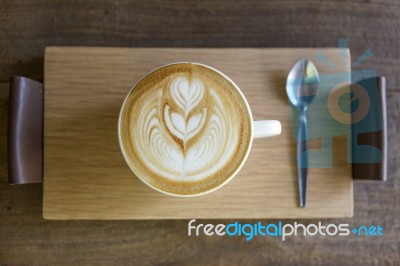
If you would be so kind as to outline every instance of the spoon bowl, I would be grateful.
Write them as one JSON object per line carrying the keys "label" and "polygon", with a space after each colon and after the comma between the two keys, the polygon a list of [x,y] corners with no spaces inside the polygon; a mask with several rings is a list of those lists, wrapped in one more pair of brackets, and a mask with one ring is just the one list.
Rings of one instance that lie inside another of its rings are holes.
{"label": "spoon bowl", "polygon": [[320,81],[318,72],[313,62],[306,58],[302,58],[295,63],[291,69],[288,75],[286,86],[286,90],[289,100],[293,106],[299,109],[307,108],[314,99],[318,92],[318,88]]}

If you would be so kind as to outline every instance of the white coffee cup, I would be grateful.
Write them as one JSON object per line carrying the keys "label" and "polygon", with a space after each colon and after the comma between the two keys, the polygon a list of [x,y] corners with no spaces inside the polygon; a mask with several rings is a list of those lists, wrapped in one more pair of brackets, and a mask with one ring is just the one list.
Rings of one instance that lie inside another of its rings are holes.
{"label": "white coffee cup", "polygon": [[[254,138],[262,138],[276,136],[281,134],[281,123],[276,120],[268,120],[254,121],[248,101],[238,86],[227,76],[220,71],[207,65],[196,63],[179,62],[166,65],[153,70],[136,83],[126,97],[120,111],[118,125],[118,137],[122,154],[129,167],[138,178],[153,189],[168,195],[186,197],[203,195],[219,189],[235,177],[247,160]],[[190,113],[186,116],[186,109],[195,110],[202,110],[190,117]],[[193,139],[189,139],[191,131],[187,133],[191,126],[196,134]],[[191,109],[187,105],[194,102],[198,104]],[[219,131],[212,128],[215,124],[220,127]],[[239,134],[235,128],[240,128],[244,131]],[[241,114],[239,121],[235,120],[237,114]],[[239,151],[235,155],[234,148]],[[215,85],[222,88],[215,89]]]}

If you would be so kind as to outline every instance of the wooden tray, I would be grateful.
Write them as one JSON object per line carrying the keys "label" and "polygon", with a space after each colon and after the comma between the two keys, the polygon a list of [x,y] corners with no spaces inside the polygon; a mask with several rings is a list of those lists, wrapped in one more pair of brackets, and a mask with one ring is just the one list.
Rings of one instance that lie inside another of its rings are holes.
{"label": "wooden tray", "polygon": [[[297,218],[350,217],[353,213],[353,200],[351,166],[347,161],[347,144],[350,128],[340,136],[333,138],[332,153],[334,164],[329,168],[313,168],[309,170],[308,206],[304,209],[298,208],[298,199],[295,152],[296,144],[292,135],[290,109],[285,93],[285,82],[287,74],[294,61],[301,57],[307,57],[314,61],[321,75],[339,72],[350,73],[350,53],[336,48],[305,49],[190,49],[50,47],[45,50],[45,111],[44,134],[44,199],[43,216],[47,219],[178,219],[201,218]],[[208,195],[192,198],[177,198],[161,194],[144,185],[129,169],[120,153],[117,136],[117,121],[119,110],[125,96],[137,80],[158,66],[179,61],[188,61],[204,63],[219,69],[235,81],[247,97],[255,119],[279,119],[283,124],[282,136],[254,141],[252,150],[247,162],[238,175],[228,184],[219,190]],[[336,64],[335,68],[316,59],[317,50]],[[324,143],[318,138],[310,144],[315,149],[319,149]],[[310,129],[317,126],[314,120],[310,119]],[[341,81],[350,81],[348,75]]]}

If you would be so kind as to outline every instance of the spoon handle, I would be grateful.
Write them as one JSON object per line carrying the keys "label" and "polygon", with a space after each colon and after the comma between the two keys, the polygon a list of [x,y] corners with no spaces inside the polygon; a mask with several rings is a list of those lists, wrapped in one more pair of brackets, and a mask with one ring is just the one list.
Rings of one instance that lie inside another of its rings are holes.
{"label": "spoon handle", "polygon": [[306,206],[307,180],[308,170],[308,151],[307,153],[308,145],[307,141],[308,139],[308,135],[307,122],[306,111],[302,110],[299,114],[299,119],[297,139],[297,159],[298,177],[299,195],[299,199],[300,207],[303,208]]}

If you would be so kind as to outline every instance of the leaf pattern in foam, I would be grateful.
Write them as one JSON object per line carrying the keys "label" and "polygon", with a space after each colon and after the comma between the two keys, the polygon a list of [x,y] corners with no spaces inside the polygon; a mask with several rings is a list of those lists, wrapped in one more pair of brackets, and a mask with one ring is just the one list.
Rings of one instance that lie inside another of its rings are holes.
{"label": "leaf pattern in foam", "polygon": [[175,103],[181,108],[185,115],[189,114],[200,102],[204,96],[204,85],[199,79],[195,79],[190,82],[186,77],[182,76],[177,76],[172,82],[170,88],[170,93]]}
{"label": "leaf pattern in foam", "polygon": [[174,136],[182,140],[185,147],[187,142],[196,135],[197,135],[204,125],[206,120],[207,110],[206,108],[195,114],[190,114],[198,105],[204,97],[205,91],[203,83],[198,78],[190,81],[184,76],[177,76],[172,82],[170,88],[170,94],[173,100],[180,109],[176,111],[172,111],[171,107],[167,104],[164,108],[164,119],[167,127]]}

